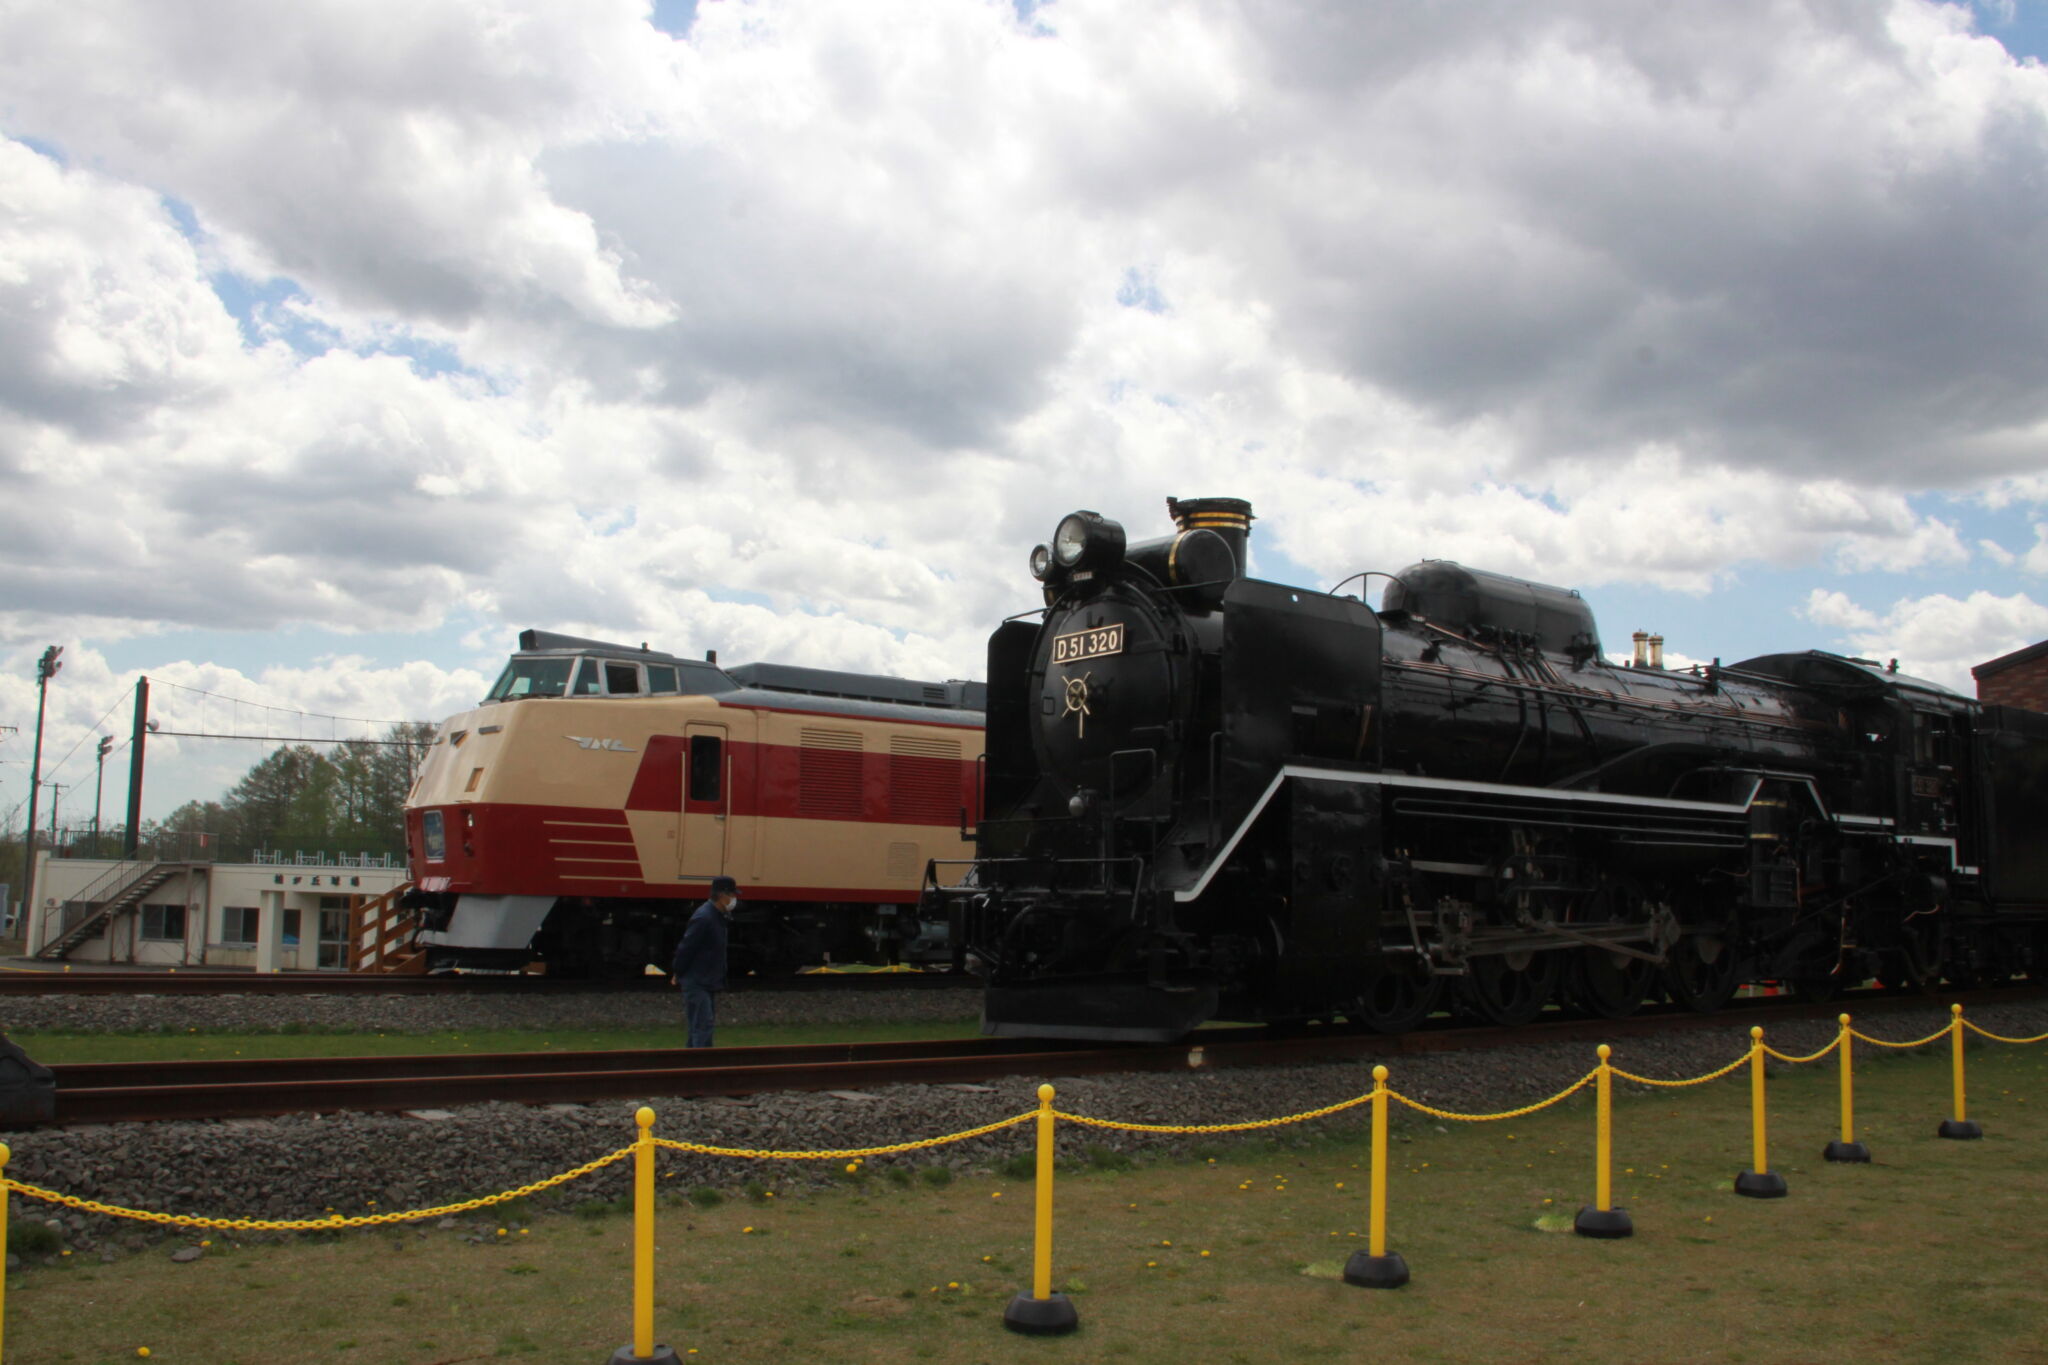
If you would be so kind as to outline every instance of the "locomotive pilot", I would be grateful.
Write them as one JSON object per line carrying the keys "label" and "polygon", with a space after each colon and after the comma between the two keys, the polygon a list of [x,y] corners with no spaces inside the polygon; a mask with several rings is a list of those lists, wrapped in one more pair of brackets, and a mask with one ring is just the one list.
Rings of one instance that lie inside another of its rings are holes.
{"label": "locomotive pilot", "polygon": [[672,961],[672,977],[680,986],[688,1024],[688,1048],[712,1047],[715,1018],[715,997],[726,985],[728,924],[738,902],[737,883],[730,876],[717,876],[710,883],[710,898],[696,909],[687,924]]}

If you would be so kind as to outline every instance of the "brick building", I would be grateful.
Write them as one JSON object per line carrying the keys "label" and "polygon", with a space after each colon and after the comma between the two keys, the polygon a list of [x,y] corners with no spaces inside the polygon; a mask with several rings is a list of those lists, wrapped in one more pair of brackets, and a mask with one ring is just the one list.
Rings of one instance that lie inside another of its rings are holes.
{"label": "brick building", "polygon": [[1980,700],[1989,703],[2022,707],[2048,713],[2048,641],[2043,641],[1976,666],[1972,670]]}

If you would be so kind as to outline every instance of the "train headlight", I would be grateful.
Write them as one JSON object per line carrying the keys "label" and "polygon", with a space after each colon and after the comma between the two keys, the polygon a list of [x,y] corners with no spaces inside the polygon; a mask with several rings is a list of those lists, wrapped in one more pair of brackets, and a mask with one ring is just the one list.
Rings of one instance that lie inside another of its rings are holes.
{"label": "train headlight", "polygon": [[1069,515],[1060,522],[1051,545],[1051,557],[1063,569],[1097,569],[1107,567],[1121,558],[1125,548],[1125,535],[1122,525],[1085,509]]}
{"label": "train headlight", "polygon": [[1031,551],[1029,559],[1031,573],[1035,579],[1043,581],[1051,571],[1052,551],[1048,545],[1040,544]]}

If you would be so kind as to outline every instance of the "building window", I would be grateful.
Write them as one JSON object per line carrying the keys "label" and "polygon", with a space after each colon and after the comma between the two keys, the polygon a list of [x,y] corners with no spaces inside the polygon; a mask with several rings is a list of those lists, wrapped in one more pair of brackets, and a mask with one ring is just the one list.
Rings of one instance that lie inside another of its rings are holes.
{"label": "building window", "polygon": [[224,909],[222,924],[222,943],[232,945],[253,946],[257,940],[261,911],[256,907],[239,907],[231,906]]}
{"label": "building window", "polygon": [[282,946],[298,946],[300,939],[301,914],[298,909],[283,911],[282,936]]}
{"label": "building window", "polygon": [[182,905],[146,904],[142,907],[142,921],[141,938],[145,941],[183,942],[186,934],[186,907]]}

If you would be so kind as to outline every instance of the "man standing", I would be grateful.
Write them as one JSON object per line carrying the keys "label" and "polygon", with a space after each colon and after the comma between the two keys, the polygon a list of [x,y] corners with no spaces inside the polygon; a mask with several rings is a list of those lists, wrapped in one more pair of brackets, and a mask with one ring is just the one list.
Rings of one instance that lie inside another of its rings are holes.
{"label": "man standing", "polygon": [[710,898],[692,914],[672,960],[672,973],[681,990],[688,1024],[688,1048],[713,1046],[715,995],[726,985],[728,923],[738,902],[737,883],[730,876],[717,876],[710,883]]}

